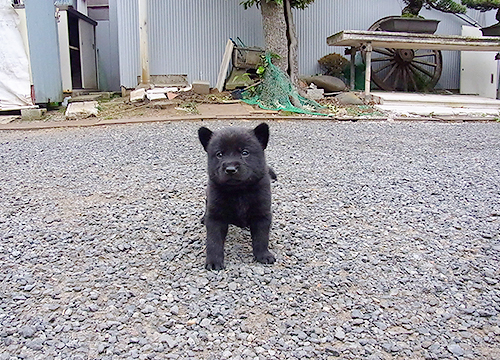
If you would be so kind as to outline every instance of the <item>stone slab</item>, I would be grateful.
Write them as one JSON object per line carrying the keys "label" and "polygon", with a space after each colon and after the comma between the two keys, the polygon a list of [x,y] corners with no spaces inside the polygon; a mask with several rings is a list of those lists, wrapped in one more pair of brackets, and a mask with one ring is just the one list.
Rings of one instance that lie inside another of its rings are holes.
{"label": "stone slab", "polygon": [[36,108],[32,109],[21,109],[21,119],[24,120],[40,120],[44,115],[46,111],[46,109]]}
{"label": "stone slab", "polygon": [[192,89],[195,93],[203,95],[211,93],[210,92],[210,84],[208,81],[196,80],[198,81],[193,81],[192,85]]}
{"label": "stone slab", "polygon": [[91,101],[87,102],[78,102],[69,104],[65,114],[66,118],[70,120],[80,119],[99,115],[98,114],[98,101]]}
{"label": "stone slab", "polygon": [[146,89],[142,88],[140,88],[130,92],[130,101],[133,102],[143,101],[145,99],[146,95]]}

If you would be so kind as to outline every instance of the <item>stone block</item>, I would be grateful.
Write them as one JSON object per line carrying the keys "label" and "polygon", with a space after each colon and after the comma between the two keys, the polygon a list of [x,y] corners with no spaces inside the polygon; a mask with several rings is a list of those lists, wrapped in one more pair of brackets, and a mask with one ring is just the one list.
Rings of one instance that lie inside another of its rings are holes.
{"label": "stone block", "polygon": [[147,91],[147,95],[148,100],[152,101],[157,100],[161,100],[166,99],[166,97],[165,93],[160,93]]}
{"label": "stone block", "polygon": [[38,108],[32,108],[30,109],[21,109],[21,119],[24,120],[41,120],[44,115],[46,111],[46,109]]}
{"label": "stone block", "polygon": [[307,98],[308,98],[312,100],[319,100],[324,98],[324,89],[314,88],[310,88],[308,89],[307,90]]}
{"label": "stone block", "polygon": [[130,101],[133,102],[143,101],[145,99],[146,95],[146,89],[142,88],[139,88],[139,89],[131,91],[130,96]]}
{"label": "stone block", "polygon": [[72,120],[78,119],[85,118],[98,115],[98,101],[90,101],[88,102],[80,102],[70,103],[67,108],[65,115],[67,119]]}
{"label": "stone block", "polygon": [[192,85],[192,89],[195,93],[203,95],[211,93],[210,92],[210,84],[208,81],[196,80],[198,81],[193,81]]}

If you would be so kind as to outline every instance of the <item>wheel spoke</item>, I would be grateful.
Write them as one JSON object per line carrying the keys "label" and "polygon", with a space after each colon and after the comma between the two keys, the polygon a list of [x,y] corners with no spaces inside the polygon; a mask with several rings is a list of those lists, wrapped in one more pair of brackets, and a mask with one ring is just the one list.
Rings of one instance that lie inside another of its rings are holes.
{"label": "wheel spoke", "polygon": [[395,90],[397,89],[398,81],[399,83],[399,78],[398,73],[400,73],[400,69],[399,66],[397,66],[395,67],[397,71],[395,72],[393,85],[393,89]]}
{"label": "wheel spoke", "polygon": [[414,57],[415,58],[429,57],[433,57],[436,58],[436,53],[432,52],[426,52],[428,53],[423,53],[415,54]]}
{"label": "wheel spoke", "polygon": [[413,60],[413,63],[416,63],[424,65],[429,66],[436,68],[438,65],[435,63],[425,61],[417,60]]}
{"label": "wheel spoke", "polygon": [[408,82],[406,70],[406,67],[401,67],[401,72],[403,84],[404,91],[407,92],[408,90]]}
{"label": "wheel spoke", "polygon": [[375,74],[389,67],[390,66],[394,65],[395,63],[396,62],[392,61],[387,64],[377,69],[372,71],[372,73],[376,73]]}
{"label": "wheel spoke", "polygon": [[393,56],[380,56],[382,57],[372,58],[372,62],[377,62],[391,60],[393,59]]}
{"label": "wheel spoke", "polygon": [[415,92],[419,90],[414,76],[413,72],[412,72],[410,67],[407,67],[408,78],[410,79],[412,85]]}
{"label": "wheel spoke", "polygon": [[393,66],[386,75],[382,81],[385,83],[394,72],[397,68],[398,67],[397,63],[394,63]]}
{"label": "wheel spoke", "polygon": [[375,48],[371,51],[385,55],[392,56],[394,55],[395,51],[394,49],[390,49],[386,48],[385,49],[381,48]]}
{"label": "wheel spoke", "polygon": [[410,63],[410,66],[417,70],[426,75],[431,79],[434,77],[434,74],[423,68],[412,63]]}

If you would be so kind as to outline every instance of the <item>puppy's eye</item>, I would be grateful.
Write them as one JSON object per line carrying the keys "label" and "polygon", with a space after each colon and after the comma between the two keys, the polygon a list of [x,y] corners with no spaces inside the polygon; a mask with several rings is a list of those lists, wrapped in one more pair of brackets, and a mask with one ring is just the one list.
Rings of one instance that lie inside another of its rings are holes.
{"label": "puppy's eye", "polygon": [[250,155],[249,151],[245,149],[244,148],[241,152],[241,155],[244,157],[246,157]]}
{"label": "puppy's eye", "polygon": [[220,159],[223,157],[223,153],[220,151],[219,150],[216,154],[216,156],[219,160]]}

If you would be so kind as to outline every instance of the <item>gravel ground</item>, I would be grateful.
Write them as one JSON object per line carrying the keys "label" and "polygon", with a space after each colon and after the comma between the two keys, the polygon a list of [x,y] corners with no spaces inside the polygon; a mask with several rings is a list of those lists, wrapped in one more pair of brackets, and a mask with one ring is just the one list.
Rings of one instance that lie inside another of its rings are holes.
{"label": "gravel ground", "polygon": [[[226,245],[226,270],[212,273],[203,269],[205,228],[199,223],[203,212],[207,160],[195,133],[201,124],[217,129],[231,122],[184,122],[0,133],[0,359],[462,359],[500,359],[500,123],[304,122],[270,122],[271,138],[266,157],[279,176],[273,184],[273,225],[270,245],[278,260],[273,266],[253,263],[248,231],[231,227]],[[256,126],[256,122],[244,122],[243,126]]]}

